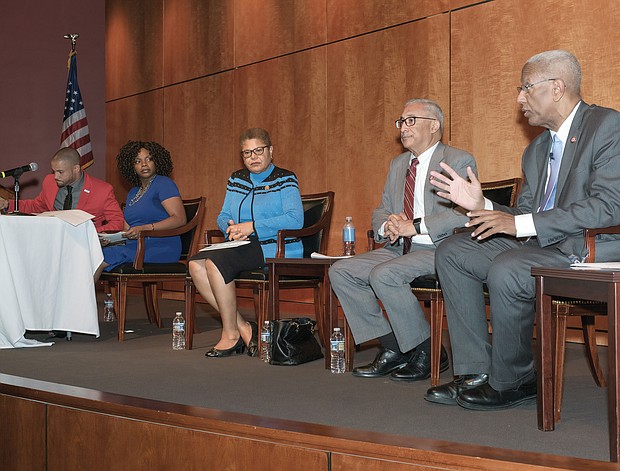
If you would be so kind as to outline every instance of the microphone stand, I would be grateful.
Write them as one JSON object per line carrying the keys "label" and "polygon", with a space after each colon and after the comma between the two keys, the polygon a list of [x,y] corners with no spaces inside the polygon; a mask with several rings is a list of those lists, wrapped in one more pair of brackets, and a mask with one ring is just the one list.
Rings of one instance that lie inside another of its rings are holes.
{"label": "microphone stand", "polygon": [[8,214],[13,215],[31,215],[27,213],[23,213],[19,212],[19,192],[20,188],[19,183],[19,179],[24,172],[24,171],[20,169],[15,171],[13,175],[14,179],[14,211]]}

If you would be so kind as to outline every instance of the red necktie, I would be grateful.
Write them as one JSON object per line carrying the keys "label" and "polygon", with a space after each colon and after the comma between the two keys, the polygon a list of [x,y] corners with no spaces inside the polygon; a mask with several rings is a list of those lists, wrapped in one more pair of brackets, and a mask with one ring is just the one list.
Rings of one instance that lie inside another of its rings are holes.
{"label": "red necktie", "polygon": [[[404,212],[409,220],[414,220],[414,194],[416,177],[418,160],[417,157],[414,157],[407,172],[405,181],[404,202]],[[405,237],[403,241],[404,242],[403,249],[403,254],[409,253],[411,246],[411,237]]]}

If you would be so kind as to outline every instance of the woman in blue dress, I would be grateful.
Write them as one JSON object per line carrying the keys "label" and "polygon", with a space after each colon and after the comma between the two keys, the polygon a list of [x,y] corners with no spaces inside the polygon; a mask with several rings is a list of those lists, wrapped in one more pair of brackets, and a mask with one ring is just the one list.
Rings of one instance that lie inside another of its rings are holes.
{"label": "woman in blue dress", "polygon": [[[263,128],[251,128],[240,135],[241,156],[246,168],[234,172],[229,179],[222,209],[217,219],[218,226],[230,241],[248,241],[248,244],[232,248],[199,252],[189,261],[189,270],[196,288],[207,302],[220,313],[223,326],[220,340],[205,356],[213,358],[224,357],[245,352],[245,347],[249,356],[256,356],[258,348],[258,329],[255,322],[246,322],[237,310],[235,276],[242,271],[263,268],[266,258],[275,257],[277,232],[282,229],[300,229],[303,225],[303,208],[297,178],[293,172],[274,166],[272,162],[273,148],[269,135]],[[285,257],[303,257],[303,248],[300,239],[286,240]]]}
{"label": "woman in blue dress", "polygon": [[[99,270],[110,271],[122,264],[133,263],[137,247],[137,240],[141,231],[152,230],[174,229],[186,223],[186,216],[182,200],[177,186],[169,177],[172,171],[173,166],[169,152],[158,143],[152,142],[130,141],[120,149],[116,159],[120,174],[134,186],[128,193],[124,213],[124,235],[127,239],[124,245],[112,245],[103,247],[104,261]],[[145,263],[161,263],[178,262],[181,252],[181,242],[179,236],[170,237],[152,237],[146,239]]]}

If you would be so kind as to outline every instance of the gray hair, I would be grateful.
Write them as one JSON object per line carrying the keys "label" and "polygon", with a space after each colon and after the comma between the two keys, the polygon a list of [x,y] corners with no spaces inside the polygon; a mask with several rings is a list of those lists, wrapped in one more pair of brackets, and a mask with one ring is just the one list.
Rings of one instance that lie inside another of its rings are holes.
{"label": "gray hair", "polygon": [[411,99],[406,102],[405,106],[418,103],[424,105],[426,111],[434,118],[438,121],[440,126],[439,131],[441,137],[443,130],[443,125],[444,117],[443,112],[440,106],[435,102],[429,99],[415,98],[417,99]]}
{"label": "gray hair", "polygon": [[524,67],[529,66],[533,68],[537,71],[542,71],[552,75],[547,78],[554,78],[561,79],[565,84],[568,90],[576,95],[580,96],[581,74],[581,67],[577,58],[570,52],[563,50],[551,50],[542,52],[533,56],[525,63]]}

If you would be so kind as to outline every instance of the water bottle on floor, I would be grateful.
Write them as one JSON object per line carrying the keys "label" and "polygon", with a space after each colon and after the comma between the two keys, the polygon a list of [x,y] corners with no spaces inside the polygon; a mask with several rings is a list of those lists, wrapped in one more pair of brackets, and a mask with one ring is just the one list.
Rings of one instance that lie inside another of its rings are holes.
{"label": "water bottle on floor", "polygon": [[347,256],[355,255],[355,228],[352,222],[352,217],[348,215],[345,219],[345,223],[343,227],[343,254]]}
{"label": "water bottle on floor", "polygon": [[260,358],[264,363],[269,363],[271,358],[271,330],[269,321],[264,321],[263,325],[261,329],[261,343]]}
{"label": "water bottle on floor", "polygon": [[345,372],[345,340],[340,328],[336,327],[333,332],[330,338],[331,371],[331,373],[338,374]]}
{"label": "water bottle on floor", "polygon": [[183,317],[181,312],[177,312],[175,317],[173,321],[173,335],[172,346],[173,350],[183,350],[185,347],[185,321]]}
{"label": "water bottle on floor", "polygon": [[115,320],[114,309],[114,301],[111,293],[107,293],[104,299],[103,322],[112,322]]}

